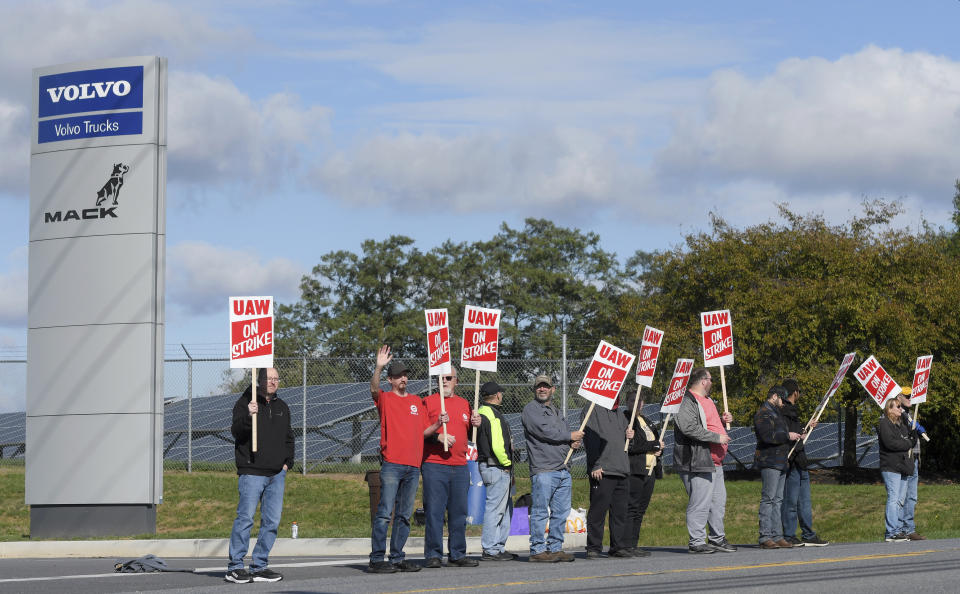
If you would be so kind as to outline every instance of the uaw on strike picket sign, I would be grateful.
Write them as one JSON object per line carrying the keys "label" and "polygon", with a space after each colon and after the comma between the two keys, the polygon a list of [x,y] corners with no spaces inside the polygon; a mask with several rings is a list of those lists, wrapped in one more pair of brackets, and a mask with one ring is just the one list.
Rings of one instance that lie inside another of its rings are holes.
{"label": "uaw on strike picket sign", "polygon": [[636,372],[636,382],[638,386],[651,387],[663,338],[663,331],[657,329],[646,325],[643,336]]}
{"label": "uaw on strike picket sign", "polygon": [[451,373],[451,361],[449,331],[449,320],[447,308],[425,310],[429,361],[428,375],[441,375]]}
{"label": "uaw on strike picket sign", "polygon": [[461,357],[461,367],[479,371],[496,372],[497,367],[499,322],[501,317],[501,309],[488,309],[474,306],[466,305],[463,330]]}
{"label": "uaw on strike picket sign", "polygon": [[586,374],[583,379],[577,393],[586,399],[607,409],[613,409],[617,402],[618,395],[629,370],[633,363],[635,356],[604,341],[601,341]]}
{"label": "uaw on strike picket sign", "polygon": [[926,399],[933,356],[930,355],[926,356],[922,356],[917,359],[910,400],[910,405],[915,405],[921,403],[926,402]]}
{"label": "uaw on strike picket sign", "polygon": [[672,378],[670,382],[668,391],[662,403],[660,412],[666,414],[673,414],[678,411],[686,390],[692,370],[694,361],[690,359],[679,358],[676,362]]}
{"label": "uaw on strike picket sign", "polygon": [[875,403],[882,408],[888,399],[901,393],[901,388],[884,369],[872,354],[855,372],[856,377]]}
{"label": "uaw on strike picket sign", "polygon": [[273,325],[273,297],[230,297],[230,368],[273,368],[274,341]]}
{"label": "uaw on strike picket sign", "polygon": [[734,355],[731,314],[729,310],[720,310],[701,313],[702,336],[705,367],[733,365],[734,361]]}

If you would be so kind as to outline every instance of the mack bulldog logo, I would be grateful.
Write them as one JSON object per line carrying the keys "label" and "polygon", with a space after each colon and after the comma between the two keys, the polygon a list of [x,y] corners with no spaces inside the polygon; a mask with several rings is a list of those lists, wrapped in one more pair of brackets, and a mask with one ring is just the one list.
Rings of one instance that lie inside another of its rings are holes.
{"label": "mack bulldog logo", "polygon": [[124,175],[129,171],[129,166],[121,163],[114,164],[112,173],[110,177],[104,185],[97,193],[97,197],[96,206],[100,206],[105,200],[112,197],[112,204],[117,207],[120,189],[122,188]]}
{"label": "mack bulldog logo", "polygon": [[[124,182],[124,176],[131,169],[128,165],[121,163],[115,163],[111,174],[101,189],[96,192],[96,208],[90,208],[78,210],[57,211],[44,213],[44,223],[62,222],[74,220],[78,221],[85,220],[111,218],[117,218],[116,209],[118,205],[119,194]],[[112,206],[105,208],[101,206],[106,200],[112,200]]]}

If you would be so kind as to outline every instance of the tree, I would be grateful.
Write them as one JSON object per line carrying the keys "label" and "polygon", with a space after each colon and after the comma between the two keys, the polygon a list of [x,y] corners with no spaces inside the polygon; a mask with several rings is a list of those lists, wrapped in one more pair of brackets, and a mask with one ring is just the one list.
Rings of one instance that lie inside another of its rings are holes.
{"label": "tree", "polygon": [[[942,433],[954,435],[957,417],[956,355],[950,345],[958,324],[947,304],[960,301],[960,268],[947,249],[949,242],[942,233],[930,231],[918,236],[890,229],[888,223],[901,210],[897,203],[865,202],[860,215],[841,225],[829,225],[822,217],[797,215],[783,205],[779,207],[783,223],[768,222],[738,231],[713,214],[710,232],[688,235],[685,245],[652,254],[639,254],[627,264],[638,290],[623,296],[619,306],[619,339],[624,344],[636,342],[646,322],[666,330],[662,357],[671,362],[662,373],[668,376],[675,356],[702,358],[698,312],[729,308],[733,315],[736,361],[725,373],[733,415],[746,424],[769,387],[787,375],[797,378],[807,395],[823,395],[844,353],[856,350],[863,359],[873,353],[902,384],[910,381],[916,356],[933,352],[935,362],[928,413],[938,415],[931,422],[945,421]],[[878,406],[862,404],[865,393],[851,377],[835,396],[850,412],[859,406],[867,426],[878,417]],[[952,466],[958,461],[956,454],[936,446],[937,460]],[[801,414],[809,414],[819,400],[818,396],[801,400]],[[955,444],[953,437],[943,440],[943,445]]]}

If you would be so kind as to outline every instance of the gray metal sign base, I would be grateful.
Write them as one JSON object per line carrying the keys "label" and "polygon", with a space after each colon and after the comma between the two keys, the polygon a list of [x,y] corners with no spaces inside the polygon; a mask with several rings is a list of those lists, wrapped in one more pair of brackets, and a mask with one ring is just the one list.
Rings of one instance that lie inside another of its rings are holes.
{"label": "gray metal sign base", "polygon": [[156,505],[133,504],[131,505],[32,505],[30,512],[30,539],[123,536],[132,536],[156,533]]}

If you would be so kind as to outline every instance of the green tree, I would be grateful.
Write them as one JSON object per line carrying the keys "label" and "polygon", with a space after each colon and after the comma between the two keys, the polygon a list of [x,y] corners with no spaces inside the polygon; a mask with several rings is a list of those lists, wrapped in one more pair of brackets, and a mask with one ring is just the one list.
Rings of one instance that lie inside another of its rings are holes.
{"label": "green tree", "polygon": [[[951,467],[959,460],[946,444],[955,444],[957,418],[956,351],[949,346],[958,324],[948,305],[960,301],[960,268],[948,252],[949,238],[935,230],[916,235],[891,229],[888,222],[901,211],[897,203],[864,202],[861,215],[842,225],[829,224],[820,216],[802,216],[780,206],[781,223],[770,222],[740,230],[712,215],[710,231],[687,236],[685,245],[652,254],[638,254],[627,264],[638,288],[620,299],[619,334],[622,344],[638,343],[644,323],[665,329],[664,362],[658,373],[668,381],[674,358],[681,356],[702,360],[698,313],[718,309],[732,310],[736,363],[724,370],[731,411],[740,423],[749,424],[768,387],[787,375],[796,377],[808,396],[801,403],[801,413],[809,415],[827,388],[844,353],[857,351],[862,359],[873,353],[901,384],[910,384],[916,356],[933,352],[935,364],[927,413],[933,425],[944,421],[942,443],[934,448],[937,460]],[[851,374],[836,396],[855,424],[858,407],[866,428],[878,417],[879,407],[863,402],[865,393]]]}

